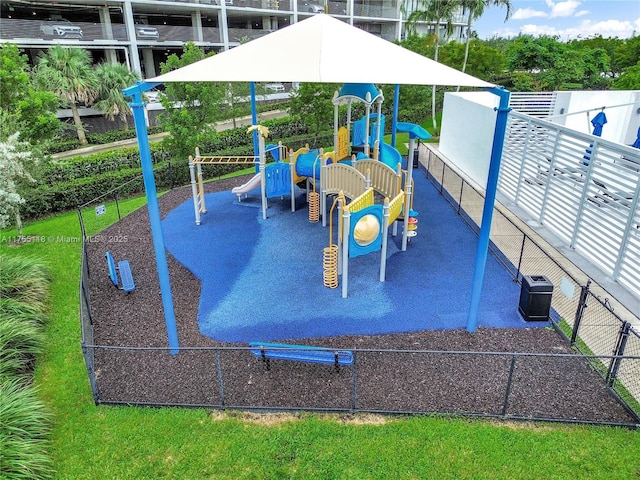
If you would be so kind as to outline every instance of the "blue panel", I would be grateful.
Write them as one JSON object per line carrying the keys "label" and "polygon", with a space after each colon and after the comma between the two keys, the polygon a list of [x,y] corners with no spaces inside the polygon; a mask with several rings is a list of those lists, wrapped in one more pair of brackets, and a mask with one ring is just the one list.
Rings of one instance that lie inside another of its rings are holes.
{"label": "blue panel", "polygon": [[291,174],[289,164],[283,163],[276,163],[266,166],[265,170],[266,178],[266,192],[267,198],[279,197],[290,194],[291,190]]}
{"label": "blue panel", "polygon": [[[349,248],[349,257],[352,258],[380,250],[382,245],[383,205],[373,205],[351,214],[350,223]],[[359,220],[363,217],[370,214],[377,218],[379,226],[379,231],[377,237],[369,245],[360,245],[355,240],[354,232]]]}
{"label": "blue panel", "polygon": [[114,285],[114,286],[118,287],[118,282],[116,268],[114,259],[111,253],[107,251],[105,255],[107,262],[109,274],[111,280]]}

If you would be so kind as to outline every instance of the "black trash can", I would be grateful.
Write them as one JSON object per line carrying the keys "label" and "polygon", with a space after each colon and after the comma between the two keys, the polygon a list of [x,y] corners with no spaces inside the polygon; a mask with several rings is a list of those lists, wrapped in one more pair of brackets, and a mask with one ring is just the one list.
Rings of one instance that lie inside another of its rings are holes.
{"label": "black trash can", "polygon": [[519,305],[518,309],[525,321],[548,321],[551,305],[553,290],[553,284],[548,278],[542,275],[523,276]]}
{"label": "black trash can", "polygon": [[413,157],[412,162],[413,160],[413,168],[418,168],[419,164],[419,151],[421,142],[417,141],[414,148]]}

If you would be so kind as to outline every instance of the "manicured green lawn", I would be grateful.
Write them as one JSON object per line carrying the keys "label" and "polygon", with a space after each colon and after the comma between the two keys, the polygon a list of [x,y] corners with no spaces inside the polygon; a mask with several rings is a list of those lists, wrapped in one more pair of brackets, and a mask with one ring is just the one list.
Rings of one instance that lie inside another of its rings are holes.
{"label": "manicured green lawn", "polygon": [[[53,278],[50,322],[47,327],[47,344],[36,370],[36,381],[42,397],[54,415],[52,454],[58,479],[268,479],[291,478],[316,479],[621,479],[640,478],[640,436],[639,432],[619,428],[491,422],[483,420],[417,416],[411,417],[341,416],[308,414],[263,416],[173,408],[96,407],[93,403],[80,346],[78,291],[80,264],[80,234],[76,213],[72,212],[28,224],[23,231],[38,241],[15,246],[8,244],[15,232],[1,232],[0,250],[5,253],[37,256],[50,268]],[[121,212],[129,212],[144,203],[144,199],[133,199],[121,203]]]}

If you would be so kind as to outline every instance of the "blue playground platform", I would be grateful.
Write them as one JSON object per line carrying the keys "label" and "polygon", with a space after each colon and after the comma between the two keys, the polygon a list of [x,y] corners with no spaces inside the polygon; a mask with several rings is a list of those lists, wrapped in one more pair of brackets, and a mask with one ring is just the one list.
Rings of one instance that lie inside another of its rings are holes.
{"label": "blue playground platform", "polygon": [[[434,329],[464,329],[467,321],[477,241],[476,236],[422,173],[417,171],[415,175],[415,198],[413,208],[419,212],[418,235],[410,241],[406,253],[400,250],[401,234],[391,239],[387,253],[386,282],[379,282],[379,252],[351,259],[349,263],[349,297],[341,298],[340,290],[323,287],[323,249],[329,243],[329,229],[308,221],[303,191],[297,195],[297,212],[290,212],[290,198],[269,200],[268,220],[262,220],[259,189],[238,203],[235,195],[228,191],[206,195],[208,212],[198,227],[193,222],[193,203],[189,200],[168,214],[162,224],[168,251],[202,282],[199,309],[198,319],[200,331],[212,339],[229,342],[268,341],[343,335],[372,335]],[[491,254],[487,262],[478,326],[496,328],[527,328],[545,326],[547,322],[527,324],[518,313],[519,286]]]}

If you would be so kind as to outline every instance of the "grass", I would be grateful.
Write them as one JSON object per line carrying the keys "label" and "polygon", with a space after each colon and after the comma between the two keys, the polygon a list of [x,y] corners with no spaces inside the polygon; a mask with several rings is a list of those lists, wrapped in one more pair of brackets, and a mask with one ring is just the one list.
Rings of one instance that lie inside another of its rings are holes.
{"label": "grass", "polygon": [[[638,432],[620,428],[552,424],[498,423],[485,420],[446,418],[436,416],[380,417],[369,415],[346,416],[313,414],[257,416],[235,412],[213,412],[200,409],[117,407],[94,406],[80,346],[78,291],[81,243],[72,240],[79,235],[77,215],[72,211],[30,224],[24,227],[25,235],[42,236],[45,240],[12,246],[7,241],[0,242],[0,253],[39,257],[49,270],[52,277],[50,319],[46,327],[47,342],[37,364],[36,377],[40,399],[46,404],[54,419],[51,440],[51,451],[57,479],[275,479],[282,478],[327,479],[393,478],[482,479],[627,479],[640,477],[640,437]],[[126,214],[143,203],[144,199],[130,199],[120,203],[121,213]],[[6,232],[1,238],[10,238],[15,232]]]}

